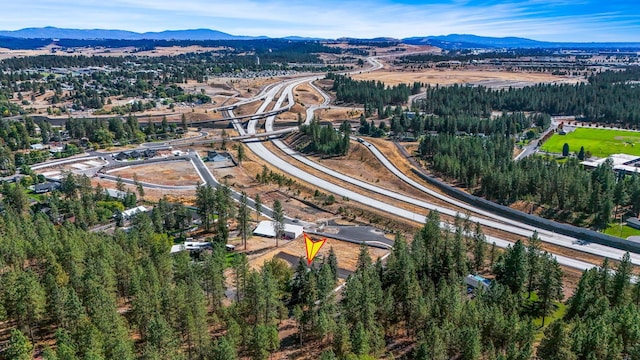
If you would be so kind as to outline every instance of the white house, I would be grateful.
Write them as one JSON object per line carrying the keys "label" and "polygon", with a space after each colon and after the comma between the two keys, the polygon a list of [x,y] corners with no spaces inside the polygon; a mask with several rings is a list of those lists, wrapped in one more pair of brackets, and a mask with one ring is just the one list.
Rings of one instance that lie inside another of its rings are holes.
{"label": "white house", "polygon": [[[254,235],[266,237],[275,237],[274,225],[274,221],[261,221],[258,225],[253,232]],[[302,226],[290,224],[285,224],[284,229],[284,237],[287,239],[295,239],[303,234],[303,230],[304,230]]]}
{"label": "white house", "polygon": [[129,219],[138,214],[141,213],[149,211],[150,210],[143,206],[137,206],[137,207],[123,211],[122,214],[123,218],[128,219]]}

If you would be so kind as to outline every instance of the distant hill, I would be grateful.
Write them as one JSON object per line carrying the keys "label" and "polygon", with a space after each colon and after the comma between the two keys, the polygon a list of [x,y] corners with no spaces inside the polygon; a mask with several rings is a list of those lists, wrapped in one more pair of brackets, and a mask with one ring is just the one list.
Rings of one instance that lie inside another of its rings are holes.
{"label": "distant hill", "polygon": [[[19,48],[31,48],[50,44],[43,39],[57,39],[103,41],[123,40],[132,41],[146,40],[161,41],[217,41],[240,40],[253,40],[270,39],[265,36],[250,36],[234,35],[210,29],[170,30],[158,32],[149,32],[141,33],[123,30],[97,29],[74,29],[51,27],[39,27],[37,28],[28,28],[12,31],[0,31],[0,47]],[[344,37],[336,40],[357,44],[376,45],[387,45],[403,42],[409,44],[436,46],[447,50],[458,49],[483,48],[487,49],[500,48],[587,48],[610,49],[640,49],[640,43],[578,43],[546,42],[517,37],[488,37],[466,34],[452,34],[436,36],[412,37],[400,40],[388,37],[373,38],[369,39]],[[326,39],[295,36],[289,36],[281,39],[292,41],[317,41]]]}
{"label": "distant hill", "polygon": [[238,36],[214,30],[206,29],[178,30],[170,30],[159,32],[152,32],[140,33],[122,30],[90,29],[70,29],[51,27],[44,27],[40,28],[28,28],[12,31],[0,31],[0,36],[27,39],[105,39],[130,40],[140,40],[144,39],[149,40],[239,40],[268,38],[262,37]]}
{"label": "distant hill", "polygon": [[538,41],[525,38],[513,37],[505,37],[501,38],[493,37],[488,37],[465,34],[451,34],[449,35],[418,37],[404,38],[403,42],[408,44],[437,46],[445,49],[492,48],[608,48],[612,49],[623,48],[636,48],[640,49],[640,43],[600,43],[594,42],[588,43],[570,42],[550,42]]}

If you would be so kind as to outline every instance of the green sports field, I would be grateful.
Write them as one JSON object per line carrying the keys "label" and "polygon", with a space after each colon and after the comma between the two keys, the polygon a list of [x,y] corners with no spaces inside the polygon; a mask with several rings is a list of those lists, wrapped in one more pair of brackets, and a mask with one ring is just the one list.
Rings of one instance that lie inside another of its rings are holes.
{"label": "green sports field", "polygon": [[562,148],[565,143],[569,144],[570,153],[577,153],[582,146],[594,156],[601,157],[622,153],[640,156],[640,132],[636,132],[620,130],[613,130],[589,128],[577,128],[576,130],[565,135],[554,134],[541,148],[542,151],[557,153],[562,153]]}

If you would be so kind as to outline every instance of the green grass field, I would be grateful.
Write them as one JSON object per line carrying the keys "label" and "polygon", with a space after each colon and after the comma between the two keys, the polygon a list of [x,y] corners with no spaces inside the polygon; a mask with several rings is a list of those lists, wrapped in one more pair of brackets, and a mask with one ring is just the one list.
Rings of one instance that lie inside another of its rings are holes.
{"label": "green grass field", "polygon": [[565,135],[554,134],[541,148],[542,151],[557,153],[562,153],[562,148],[565,143],[569,143],[570,153],[577,153],[582,146],[594,156],[601,157],[622,153],[640,156],[640,132],[636,132],[620,130],[611,130],[591,128],[577,128],[576,130]]}
{"label": "green grass field", "polygon": [[604,230],[604,233],[613,236],[620,237],[625,239],[630,236],[640,236],[640,230],[635,229],[625,225],[621,227],[619,223],[610,224],[606,230]]}

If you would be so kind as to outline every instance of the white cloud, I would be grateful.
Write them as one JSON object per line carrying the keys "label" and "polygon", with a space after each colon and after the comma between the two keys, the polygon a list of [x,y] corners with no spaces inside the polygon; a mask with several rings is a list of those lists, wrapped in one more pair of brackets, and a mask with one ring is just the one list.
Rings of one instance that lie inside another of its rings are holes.
{"label": "white cloud", "polygon": [[[227,2],[204,0],[113,0],[108,2],[92,0],[32,0],[26,3],[9,4],[3,8],[3,26],[7,29],[49,25],[61,27],[92,28],[114,28],[138,31],[158,31],[168,29],[209,28],[241,35],[266,35],[274,37],[292,35],[335,38],[344,36],[359,37],[374,37],[383,36],[402,37],[459,33],[469,33],[492,36],[519,36],[545,40],[568,41],[640,41],[640,20],[635,10],[624,13],[612,11],[587,13],[584,9],[599,9],[587,0],[529,0],[502,3],[494,1],[479,6],[477,1],[456,1],[422,4],[393,3],[389,0],[365,1],[344,1],[328,0],[312,2],[274,0],[270,1],[238,0]],[[557,9],[565,11],[574,7],[584,14],[566,15]]]}

